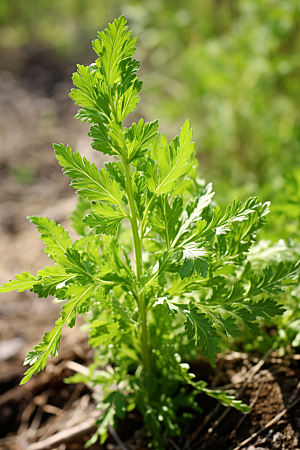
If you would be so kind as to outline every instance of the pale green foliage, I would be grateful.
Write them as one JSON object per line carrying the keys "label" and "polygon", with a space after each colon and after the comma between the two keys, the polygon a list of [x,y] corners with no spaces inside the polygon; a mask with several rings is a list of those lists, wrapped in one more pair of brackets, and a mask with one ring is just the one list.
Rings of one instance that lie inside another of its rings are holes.
{"label": "pale green foliage", "polygon": [[73,327],[75,324],[77,314],[81,314],[87,312],[89,308],[89,301],[95,288],[93,284],[83,286],[73,285],[69,287],[65,293],[65,298],[70,299],[64,306],[63,308],[61,317],[57,320],[55,328],[50,332],[45,334],[42,342],[35,346],[33,350],[28,353],[25,359],[25,364],[30,364],[30,368],[25,373],[25,375],[21,382],[22,385],[29,380],[33,374],[35,374],[44,369],[47,363],[48,356],[52,357],[57,355],[59,348],[61,334],[63,326],[67,323],[69,327]]}
{"label": "pale green foliage", "polygon": [[172,192],[173,189],[178,179],[190,171],[192,167],[191,155],[194,153],[194,145],[191,141],[192,137],[192,131],[188,120],[187,120],[181,130],[180,137],[175,137],[169,146],[165,138],[160,140],[154,147],[150,153],[149,157],[146,161],[145,167],[149,191],[154,193],[155,196]]}
{"label": "pale green foliage", "polygon": [[99,234],[103,233],[107,235],[115,235],[117,230],[120,223],[124,218],[128,217],[126,213],[117,209],[115,209],[110,205],[104,203],[92,204],[92,214],[87,216],[82,221],[91,228],[95,228],[96,232]]}
{"label": "pale green foliage", "polygon": [[[2,292],[30,289],[40,296],[54,295],[65,303],[56,325],[26,357],[25,364],[30,364],[22,383],[46,367],[47,358],[57,355],[63,325],[73,327],[78,314],[90,313],[90,344],[99,350],[98,363],[104,366],[113,363],[114,369],[104,371],[92,370],[89,377],[74,376],[73,381],[89,381],[103,384],[104,396],[99,408],[108,408],[90,444],[100,436],[101,442],[105,441],[107,424],[114,425],[116,417],[123,418],[126,412],[137,406],[144,416],[145,422],[153,436],[155,446],[164,447],[164,435],[175,436],[181,433],[177,412],[180,407],[194,412],[200,409],[194,399],[199,391],[218,399],[221,403],[247,413],[250,408],[225,393],[207,389],[202,381],[194,382],[187,363],[181,363],[181,354],[196,356],[195,345],[212,364],[216,362],[223,336],[236,337],[245,327],[257,334],[259,321],[282,314],[283,308],[272,298],[299,277],[300,264],[287,262],[273,265],[264,269],[263,274],[254,272],[247,258],[258,231],[264,224],[269,205],[252,198],[243,203],[235,199],[224,212],[212,205],[212,184],[205,186],[197,177],[191,126],[187,119],[178,135],[169,144],[164,134],[158,134],[158,121],[146,123],[142,120],[128,128],[123,127],[123,119],[137,106],[141,84],[135,75],[140,63],[132,59],[136,43],[122,15],[100,34],[93,46],[99,57],[90,67],[79,66],[73,80],[77,89],[72,90],[71,97],[82,108],[76,117],[92,124],[90,134],[93,138],[93,148],[117,157],[117,161],[108,164],[101,170],[62,144],[54,146],[57,159],[80,196],[79,204],[72,217],[74,228],[82,236],[72,243],[68,233],[61,226],[46,218],[30,217],[36,225],[46,246],[45,252],[55,261],[55,265],[39,271],[36,277],[25,272],[0,288]],[[187,396],[185,384],[193,388]]]}
{"label": "pale green foliage", "polygon": [[71,219],[73,229],[77,232],[77,234],[84,236],[88,232],[87,228],[82,221],[86,214],[90,209],[91,207],[91,203],[84,197],[79,196],[78,199],[77,205],[74,211],[72,212]]}
{"label": "pale green foliage", "polygon": [[70,237],[68,232],[64,230],[62,226],[56,224],[54,220],[50,220],[46,217],[40,217],[32,216],[27,218],[37,226],[38,231],[41,233],[41,240],[46,244],[45,253],[47,254],[56,261],[59,255],[63,255],[66,251],[72,244]]}
{"label": "pale green foliage", "polygon": [[118,185],[115,181],[110,179],[108,173],[104,170],[99,170],[94,163],[90,164],[84,156],[82,159],[78,151],[75,155],[69,146],[65,148],[63,144],[60,145],[54,144],[55,153],[60,164],[63,168],[64,173],[73,179],[71,184],[81,196],[88,198],[90,200],[105,201],[117,205],[122,209],[122,203],[121,203],[123,194]]}
{"label": "pale green foliage", "polygon": [[5,283],[4,282],[1,288],[0,286],[0,292],[5,293],[5,292],[9,292],[15,290],[18,292],[23,292],[26,290],[31,289],[34,285],[37,279],[35,276],[33,276],[29,271],[24,273],[15,275],[15,279]]}

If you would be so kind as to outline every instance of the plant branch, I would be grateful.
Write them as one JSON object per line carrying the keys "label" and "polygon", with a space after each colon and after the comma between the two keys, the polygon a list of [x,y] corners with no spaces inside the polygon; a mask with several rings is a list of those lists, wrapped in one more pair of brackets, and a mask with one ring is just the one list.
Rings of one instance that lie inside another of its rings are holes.
{"label": "plant branch", "polygon": [[[123,164],[125,172],[126,180],[126,189],[131,213],[130,218],[131,227],[135,253],[136,263],[136,270],[139,287],[140,289],[142,287],[143,279],[142,252],[142,237],[139,236],[138,230],[136,208],[135,201],[134,201],[132,185],[130,169],[130,164],[129,164],[123,160]],[[147,322],[146,307],[145,302],[144,293],[140,292],[137,296],[138,302],[138,306],[141,323],[141,328],[142,351],[143,355],[144,367],[147,373],[150,374],[150,357],[148,344],[147,327]]]}

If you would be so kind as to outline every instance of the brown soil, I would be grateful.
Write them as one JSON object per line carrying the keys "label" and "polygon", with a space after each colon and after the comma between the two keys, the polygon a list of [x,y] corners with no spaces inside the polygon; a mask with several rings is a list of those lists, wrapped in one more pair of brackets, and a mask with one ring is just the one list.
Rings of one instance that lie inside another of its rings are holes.
{"label": "brown soil", "polygon": [[[68,217],[77,199],[55,159],[51,146],[52,141],[68,143],[100,166],[106,158],[91,150],[86,126],[72,119],[77,110],[67,95],[71,87],[69,79],[72,69],[62,70],[53,56],[24,52],[16,58],[22,63],[17,67],[4,58],[7,67],[0,74],[0,137],[0,283],[6,281],[16,273],[30,269],[33,273],[51,262],[43,252],[43,246],[34,227],[25,218],[29,215],[47,215],[69,229]],[[64,330],[59,358],[52,360],[45,371],[24,386],[17,386],[24,371],[22,364],[25,355],[53,325],[59,314],[60,306],[49,299],[39,299],[32,293],[2,294],[0,301],[0,364],[0,449],[38,449],[32,444],[74,427],[80,428],[84,422],[88,425],[85,432],[49,447],[64,450],[80,450],[93,430],[92,423],[87,421],[95,416],[95,392],[82,385],[65,385],[63,379],[74,373],[70,360],[84,366],[92,360],[86,337],[78,328]],[[225,407],[216,410],[217,402],[212,399],[200,396],[198,401],[205,411],[191,420],[181,437],[169,443],[169,449],[208,449],[229,450],[234,448],[274,418],[300,395],[296,388],[300,379],[300,361],[297,355],[280,359],[272,355],[248,384],[241,399],[250,403],[256,399],[251,413],[247,416],[234,435],[230,436],[243,414],[232,410],[223,418]],[[300,402],[275,422],[240,449],[300,449]],[[193,367],[193,371],[206,379],[211,387],[230,385],[233,394],[239,391],[251,368],[258,362],[240,354],[231,354],[219,360],[216,370],[211,369],[204,360],[199,360]],[[134,411],[119,426],[117,433],[128,449],[140,450],[148,445],[140,415]],[[105,448],[112,450],[117,448],[116,437],[110,436]],[[98,443],[90,449],[102,448]]]}
{"label": "brown soil", "polygon": [[[59,357],[49,363],[46,370],[24,386],[18,386],[22,373],[21,359],[17,357],[3,364],[0,379],[0,408],[1,432],[0,449],[7,450],[54,448],[69,450],[81,450],[95,429],[93,425],[95,418],[101,415],[101,411],[96,411],[97,393],[82,384],[74,385],[66,385],[63,380],[74,373],[74,369],[81,369],[91,361],[92,355],[84,336],[75,331],[72,335],[65,336]],[[170,440],[169,449],[227,449],[234,449],[266,425],[300,396],[300,359],[295,355],[281,359],[273,356],[264,363],[248,384],[242,398],[247,403],[255,402],[249,415],[244,416],[240,412],[219,406],[216,401],[201,395],[198,400],[203,409],[203,413],[196,416],[190,421],[181,438]],[[204,359],[200,359],[192,366],[194,371],[202,374],[213,388],[220,383],[234,394],[238,394],[251,368],[257,367],[258,358],[250,361],[244,354],[231,353],[218,360],[217,368],[213,370]],[[299,449],[300,415],[300,401],[271,426],[269,426],[239,449],[281,449],[294,450]],[[146,449],[148,442],[141,418],[134,410],[124,422],[120,422],[117,431],[118,436],[128,449],[139,450]],[[92,446],[92,450],[101,449],[113,450],[119,448],[113,435],[103,447],[98,442]],[[77,431],[84,423],[88,426],[83,432],[68,438],[66,431],[77,427]],[[62,437],[50,444],[46,439],[52,436]],[[243,416],[245,421],[237,428],[237,426]],[[41,442],[40,446],[34,446],[34,442]],[[73,367],[74,362],[80,365]]]}

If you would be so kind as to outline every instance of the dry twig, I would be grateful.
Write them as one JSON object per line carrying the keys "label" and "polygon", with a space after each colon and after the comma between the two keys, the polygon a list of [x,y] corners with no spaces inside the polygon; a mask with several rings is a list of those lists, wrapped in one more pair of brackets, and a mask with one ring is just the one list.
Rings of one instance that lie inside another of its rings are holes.
{"label": "dry twig", "polygon": [[196,439],[202,430],[210,421],[218,411],[220,409],[221,405],[219,402],[214,409],[208,414],[200,425],[195,431],[192,435],[190,439],[185,445],[183,450],[186,450],[189,444],[190,445]]}
{"label": "dry twig", "polygon": [[52,449],[59,446],[61,444],[73,440],[78,437],[90,432],[95,428],[95,418],[91,418],[87,420],[76,426],[62,431],[42,441],[31,444],[27,447],[27,450],[45,450]]}
{"label": "dry twig", "polygon": [[107,429],[108,431],[113,438],[121,449],[122,450],[128,450],[127,448],[121,440],[118,435],[114,428],[109,425],[108,424]]}
{"label": "dry twig", "polygon": [[255,363],[259,362],[260,359],[257,357],[250,355],[246,353],[241,352],[231,351],[230,353],[222,356],[222,359],[229,361],[240,360],[247,360],[251,361]]}
{"label": "dry twig", "polygon": [[174,449],[175,450],[180,450],[180,449],[177,444],[172,440],[174,439],[169,438],[168,441]]}
{"label": "dry twig", "polygon": [[[240,399],[245,391],[248,385],[253,379],[256,374],[261,368],[269,357],[272,351],[272,349],[270,349],[259,362],[255,365],[245,374],[245,378],[244,382],[242,386],[238,391],[236,395],[236,399]],[[225,409],[225,410],[222,414],[213,424],[211,428],[207,431],[206,435],[194,444],[194,446],[205,440],[209,439],[209,438],[215,429],[225,418],[229,413],[233,407],[229,407]]]}
{"label": "dry twig", "polygon": [[[256,403],[258,399],[264,383],[264,380],[262,380],[252,401],[249,406],[252,409]],[[235,436],[237,431],[244,421],[246,417],[246,415],[243,415],[235,427],[232,431],[229,437],[231,439]]]}
{"label": "dry twig", "polygon": [[261,429],[254,433],[248,438],[241,443],[236,447],[235,446],[234,450],[238,450],[242,447],[250,442],[256,437],[260,435],[263,431],[275,424],[291,409],[300,401],[300,395],[292,404],[291,402],[295,397],[299,391],[300,387],[300,382],[299,382],[289,401],[290,406],[289,406],[282,411],[264,426]]}

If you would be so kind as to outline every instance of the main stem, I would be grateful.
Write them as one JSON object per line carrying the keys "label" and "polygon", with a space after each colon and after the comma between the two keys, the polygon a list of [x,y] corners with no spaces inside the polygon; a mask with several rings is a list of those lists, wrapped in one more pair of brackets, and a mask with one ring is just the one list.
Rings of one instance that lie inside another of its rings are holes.
{"label": "main stem", "polygon": [[[134,201],[131,177],[130,168],[130,164],[123,161],[125,171],[126,181],[126,189],[128,197],[131,214],[130,220],[134,245],[136,262],[136,270],[138,282],[138,291],[140,291],[142,287],[142,240],[139,235],[138,230],[137,218],[136,211],[136,206]],[[137,294],[138,304],[139,313],[141,322],[141,337],[144,368],[149,375],[151,371],[150,357],[148,344],[147,327],[147,321],[146,308],[144,294],[143,292]]]}

